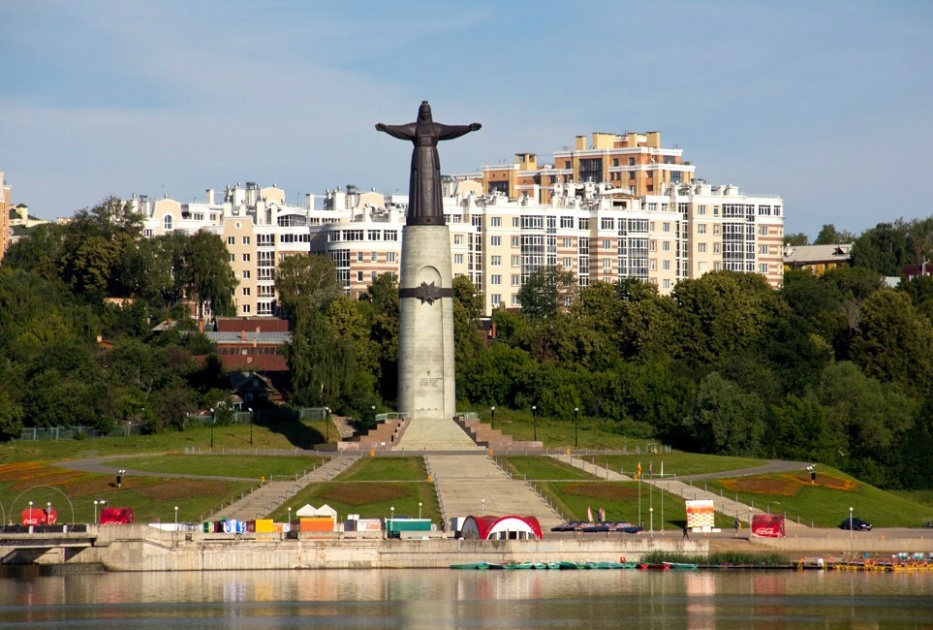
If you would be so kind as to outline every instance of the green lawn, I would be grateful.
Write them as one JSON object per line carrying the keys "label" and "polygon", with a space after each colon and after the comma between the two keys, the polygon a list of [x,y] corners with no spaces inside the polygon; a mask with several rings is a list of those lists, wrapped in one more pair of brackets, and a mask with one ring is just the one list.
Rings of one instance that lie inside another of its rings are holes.
{"label": "green lawn", "polygon": [[283,520],[287,518],[289,506],[295,511],[307,504],[317,507],[326,504],[338,511],[341,520],[349,514],[358,514],[361,518],[418,517],[420,511],[422,517],[437,521],[440,517],[433,483],[428,481],[423,459],[419,457],[362,458],[332,482],[310,485],[272,513],[272,517]]}
{"label": "green lawn", "polygon": [[324,457],[310,456],[210,455],[198,454],[186,455],[174,453],[143,457],[107,460],[106,464],[111,467],[174,475],[200,475],[222,477],[232,477],[259,480],[263,478],[268,481],[274,480],[293,479],[301,476],[327,461]]}

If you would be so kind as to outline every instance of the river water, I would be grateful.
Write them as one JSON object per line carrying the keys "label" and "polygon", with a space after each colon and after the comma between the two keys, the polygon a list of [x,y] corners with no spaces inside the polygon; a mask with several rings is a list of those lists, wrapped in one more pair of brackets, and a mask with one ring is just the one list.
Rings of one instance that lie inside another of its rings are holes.
{"label": "river water", "polygon": [[633,570],[519,571],[434,570],[341,570],[161,573],[109,573],[0,579],[0,628],[109,629],[283,629],[302,628],[559,629],[646,628],[658,629],[899,628],[933,628],[933,573],[870,573],[831,571],[735,571],[653,572]]}

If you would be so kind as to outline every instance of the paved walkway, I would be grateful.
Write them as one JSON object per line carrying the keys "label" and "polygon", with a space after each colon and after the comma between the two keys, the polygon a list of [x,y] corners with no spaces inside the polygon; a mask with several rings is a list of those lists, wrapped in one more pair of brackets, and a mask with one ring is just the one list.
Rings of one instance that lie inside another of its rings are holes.
{"label": "paved walkway", "polygon": [[[357,458],[348,456],[338,456],[323,464],[300,478],[289,481],[274,481],[268,482],[239,500],[210,515],[211,520],[229,519],[244,520],[244,521],[267,518],[270,513],[277,509],[309,484],[331,480],[355,462]],[[295,511],[301,507],[296,505]]]}
{"label": "paved walkway", "polygon": [[[666,492],[679,496],[686,500],[713,500],[714,510],[732,518],[736,518],[747,526],[755,514],[766,514],[765,510],[753,507],[714,493],[702,489],[685,482],[696,480],[744,476],[805,469],[808,464],[801,462],[772,461],[767,465],[746,469],[679,477],[678,479],[648,479],[642,478],[642,482]],[[612,481],[633,481],[632,477],[626,476],[577,457],[564,454],[552,454],[551,457],[579,469],[592,474],[596,477]],[[789,532],[800,529],[809,530],[808,526],[785,519],[785,530]]]}

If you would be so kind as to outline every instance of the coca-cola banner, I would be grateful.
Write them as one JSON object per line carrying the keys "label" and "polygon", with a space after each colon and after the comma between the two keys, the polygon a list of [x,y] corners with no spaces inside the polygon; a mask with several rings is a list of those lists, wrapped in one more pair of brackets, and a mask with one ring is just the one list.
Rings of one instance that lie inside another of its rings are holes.
{"label": "coca-cola banner", "polygon": [[751,533],[755,536],[762,537],[783,538],[785,535],[784,516],[780,514],[757,514],[752,517]]}

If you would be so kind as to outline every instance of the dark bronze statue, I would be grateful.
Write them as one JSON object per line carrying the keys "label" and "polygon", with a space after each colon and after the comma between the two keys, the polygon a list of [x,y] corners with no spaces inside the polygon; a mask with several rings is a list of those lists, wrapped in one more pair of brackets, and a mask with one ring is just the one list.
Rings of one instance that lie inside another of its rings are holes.
{"label": "dark bronze statue", "polygon": [[453,139],[482,128],[478,122],[467,125],[447,125],[433,122],[430,104],[424,100],[420,106],[417,122],[400,125],[386,125],[378,122],[376,129],[399,139],[412,141],[414,148],[412,154],[409,193],[409,202],[406,225],[444,225],[440,177],[440,165],[437,145],[439,141]]}

